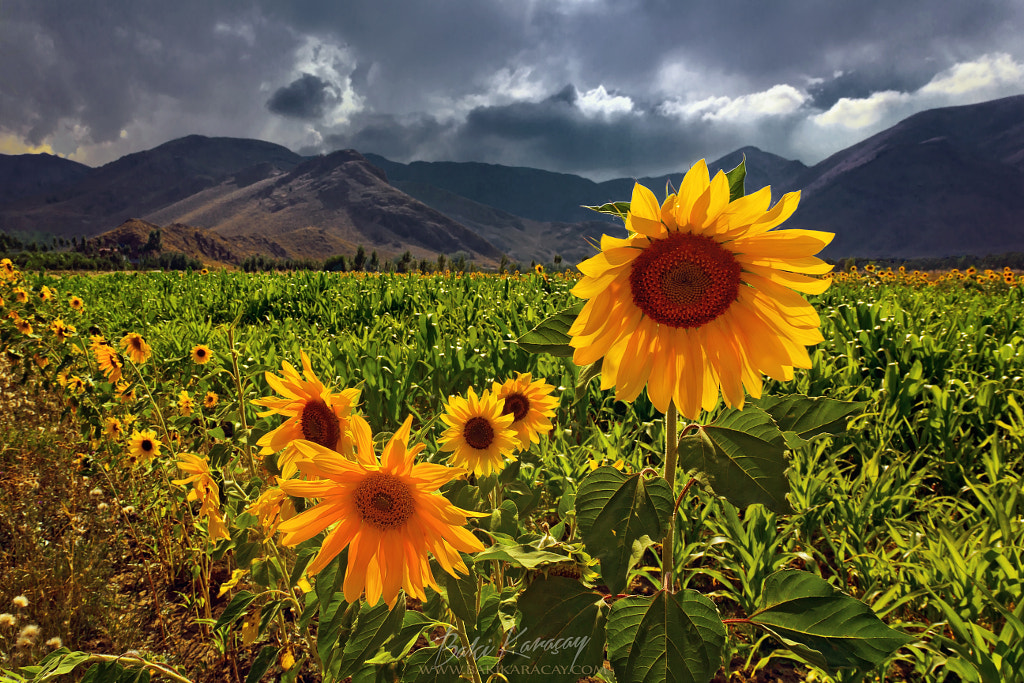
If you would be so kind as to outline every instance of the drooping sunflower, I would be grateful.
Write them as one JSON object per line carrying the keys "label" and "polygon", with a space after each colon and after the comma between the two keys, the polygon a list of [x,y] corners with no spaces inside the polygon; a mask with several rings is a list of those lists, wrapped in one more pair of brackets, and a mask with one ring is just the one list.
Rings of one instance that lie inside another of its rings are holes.
{"label": "drooping sunflower", "polygon": [[480,515],[454,506],[437,491],[440,487],[464,473],[461,469],[430,463],[413,463],[425,445],[408,446],[412,420],[409,416],[387,444],[378,462],[369,428],[356,430],[356,460],[350,460],[319,444],[304,440],[295,442],[303,457],[298,464],[303,473],[320,479],[308,481],[281,481],[280,488],[289,495],[321,499],[316,506],[279,525],[284,545],[297,545],[333,525],[307,572],[315,575],[345,548],[349,548],[343,590],[346,601],[355,602],[365,590],[367,603],[376,604],[382,597],[389,606],[394,606],[400,589],[424,601],[426,585],[438,590],[427,556],[432,553],[442,568],[453,576],[469,573],[459,553],[483,551],[483,544],[465,527],[467,517]]}
{"label": "drooping sunflower", "polygon": [[27,335],[31,335],[33,332],[33,328],[29,320],[18,317],[17,316],[14,320],[15,327],[23,334]]}
{"label": "drooping sunflower", "polygon": [[194,401],[186,390],[182,390],[179,395],[177,405],[180,415],[185,416],[190,416],[194,409]]}
{"label": "drooping sunflower", "polygon": [[832,267],[814,256],[833,239],[831,233],[806,230],[773,230],[795,211],[800,192],[786,194],[772,208],[770,187],[730,202],[729,180],[721,171],[711,180],[703,159],[688,170],[677,194],[670,195],[660,206],[652,191],[636,183],[626,221],[627,239],[602,236],[600,253],[578,265],[584,276],[571,292],[588,301],[569,330],[576,365],[587,365],[602,358],[601,388],[615,387],[618,400],[634,400],[645,386],[654,407],[665,413],[671,401],[690,420],[717,404],[720,392],[728,405],[742,407],[745,389],[755,398],[762,393],[762,373],[780,381],[792,380],[794,367],[811,367],[806,347],[822,341],[819,315],[797,292],[816,294],[825,290],[832,281],[808,276],[828,273]]}
{"label": "drooping sunflower", "polygon": [[196,363],[201,365],[209,362],[212,357],[212,351],[207,345],[197,345],[192,348],[191,353],[192,360]]}
{"label": "drooping sunflower", "polygon": [[130,456],[133,462],[145,463],[159,455],[161,447],[161,442],[157,439],[155,431],[149,430],[139,431],[135,430],[130,438],[129,451]]}
{"label": "drooping sunflower", "polygon": [[303,372],[301,376],[289,362],[282,362],[282,378],[266,371],[265,376],[268,383],[281,397],[265,397],[252,402],[269,409],[257,414],[262,417],[278,413],[289,418],[277,428],[261,437],[257,444],[261,446],[263,455],[284,451],[283,457],[278,463],[284,477],[289,479],[295,472],[294,459],[297,454],[289,445],[299,439],[306,439],[348,456],[353,452],[353,431],[356,427],[370,429],[365,419],[353,412],[361,392],[355,388],[336,393],[322,383],[312,369],[308,355],[302,350],[301,357]]}
{"label": "drooping sunflower", "polygon": [[145,340],[138,333],[130,332],[122,338],[121,344],[128,354],[129,358],[136,364],[143,364],[150,357],[152,352],[151,348]]}
{"label": "drooping sunflower", "polygon": [[[258,517],[263,528],[267,539],[273,536],[282,522],[292,518],[296,515],[296,510],[292,501],[284,491],[276,486],[263,491],[257,499],[244,510]],[[283,480],[279,478],[278,483]]]}
{"label": "drooping sunflower", "polygon": [[106,377],[108,382],[114,383],[119,382],[122,376],[123,361],[118,353],[112,348],[101,342],[103,337],[98,337],[99,343],[91,344],[92,350],[97,363],[98,368],[103,372]]}
{"label": "drooping sunflower", "polygon": [[121,420],[114,416],[110,416],[104,419],[104,434],[113,441],[117,441],[121,439],[123,435],[123,428]]}
{"label": "drooping sunflower", "polygon": [[208,534],[211,540],[216,539],[230,539],[220,507],[219,487],[213,478],[208,462],[205,458],[182,452],[179,456],[178,467],[189,476],[179,480],[172,480],[174,484],[184,486],[192,483],[192,489],[188,492],[187,500],[191,502],[198,500],[202,504],[198,515],[208,517]]}
{"label": "drooping sunflower", "polygon": [[507,461],[516,461],[514,453],[519,443],[517,432],[511,426],[516,417],[511,413],[503,414],[504,403],[486,389],[479,398],[471,386],[467,392],[468,398],[453,396],[449,398],[445,414],[440,417],[448,426],[438,441],[441,450],[452,453],[450,460],[453,465],[471,471],[480,477],[503,469]]}
{"label": "drooping sunflower", "polygon": [[554,416],[558,401],[550,395],[555,388],[542,379],[533,380],[530,373],[519,373],[517,378],[508,380],[504,384],[493,383],[492,392],[497,399],[503,402],[502,415],[512,414],[514,419],[510,426],[517,433],[518,447],[522,450],[526,450],[531,442],[538,443],[540,434],[549,432],[552,427],[550,418]]}

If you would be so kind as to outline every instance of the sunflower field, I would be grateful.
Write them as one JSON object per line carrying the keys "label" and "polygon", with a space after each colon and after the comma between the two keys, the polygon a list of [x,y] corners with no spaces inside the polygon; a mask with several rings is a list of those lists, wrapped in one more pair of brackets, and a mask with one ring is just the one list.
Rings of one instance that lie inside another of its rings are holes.
{"label": "sunflower field", "polygon": [[[1024,292],[1015,273],[845,272],[807,298],[820,320],[820,343],[792,332],[808,359],[753,373],[738,364],[733,385],[716,343],[703,348],[713,373],[680,388],[661,377],[666,356],[652,341],[649,354],[587,348],[587,340],[630,331],[613,323],[619,300],[600,304],[603,271],[516,274],[130,273],[82,276],[19,272],[7,263],[0,284],[0,392],[0,680],[176,681],[984,681],[1024,681],[1024,455]],[[673,253],[709,253],[705,241],[668,236]],[[769,365],[785,351],[734,352],[734,358]],[[629,215],[642,235],[644,211],[635,193]],[[581,297],[606,307],[589,325]],[[640,264],[653,273],[661,251]],[[635,298],[637,307],[669,305]]]}

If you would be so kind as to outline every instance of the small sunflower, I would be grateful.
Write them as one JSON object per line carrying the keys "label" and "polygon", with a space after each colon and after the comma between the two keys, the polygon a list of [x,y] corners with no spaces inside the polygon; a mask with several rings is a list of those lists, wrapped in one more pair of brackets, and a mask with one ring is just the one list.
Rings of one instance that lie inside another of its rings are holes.
{"label": "small sunflower", "polygon": [[194,409],[194,402],[186,390],[182,390],[179,395],[177,405],[180,415],[185,416],[190,416]]}
{"label": "small sunflower", "polygon": [[38,296],[40,300],[45,302],[50,301],[54,298],[54,294],[53,290],[48,287],[44,285],[39,289]]}
{"label": "small sunflower", "polygon": [[121,403],[128,403],[136,400],[136,396],[134,386],[127,381],[121,380],[116,383],[115,392],[117,397]]}
{"label": "small sunflower", "polygon": [[217,394],[212,391],[208,391],[205,395],[202,404],[205,409],[209,410],[214,408],[218,404],[219,398]]}
{"label": "small sunflower", "polygon": [[76,296],[72,296],[69,300],[69,306],[74,310],[80,312],[84,309],[84,302],[80,297]]}
{"label": "small sunflower", "polygon": [[303,473],[316,480],[280,482],[281,488],[287,495],[321,499],[316,506],[279,525],[283,544],[292,546],[307,540],[332,526],[307,572],[315,575],[345,548],[349,548],[343,590],[346,601],[355,602],[364,591],[371,606],[383,598],[390,608],[396,603],[400,589],[419,600],[426,600],[425,586],[439,590],[431,570],[428,555],[432,553],[442,569],[454,577],[469,572],[459,552],[479,552],[485,547],[465,526],[468,517],[481,515],[455,507],[437,489],[463,474],[463,470],[430,463],[414,464],[414,459],[424,448],[423,443],[408,447],[412,418],[408,418],[385,446],[380,461],[375,453],[370,430],[357,432],[356,459],[352,461],[319,444],[300,439],[295,445],[304,457],[298,463]]}
{"label": "small sunflower", "polygon": [[654,407],[665,413],[672,402],[690,420],[718,405],[720,392],[729,406],[743,407],[746,391],[756,398],[762,394],[762,373],[781,382],[792,379],[794,367],[812,367],[806,347],[823,341],[818,313],[797,293],[818,294],[828,288],[832,280],[807,277],[829,272],[832,267],[814,255],[834,238],[831,233],[806,230],[773,230],[796,210],[800,193],[787,193],[770,209],[770,187],[730,202],[729,181],[722,171],[711,180],[703,159],[687,172],[678,191],[660,204],[650,190],[636,183],[626,221],[627,239],[602,236],[600,253],[577,266],[584,275],[571,292],[587,302],[569,330],[574,363],[586,366],[602,358],[601,388],[616,387],[616,399],[633,401],[645,387]]}
{"label": "small sunflower", "polygon": [[453,453],[450,459],[453,465],[471,471],[481,477],[503,469],[506,461],[516,461],[514,454],[519,442],[516,431],[511,426],[516,417],[511,413],[503,414],[504,403],[486,389],[479,398],[471,386],[467,398],[456,396],[450,397],[444,414],[440,418],[449,426],[438,441],[441,450]]}
{"label": "small sunflower", "polygon": [[151,347],[145,341],[138,333],[131,332],[124,336],[121,341],[121,345],[126,351],[133,363],[138,364],[143,364],[148,360],[152,353]]}
{"label": "small sunflower", "polygon": [[534,381],[529,373],[520,373],[517,378],[508,380],[503,384],[493,383],[492,392],[498,400],[504,401],[502,415],[512,414],[514,419],[510,427],[516,431],[520,450],[526,450],[531,443],[539,443],[539,434],[549,432],[552,427],[550,418],[554,416],[558,401],[550,395],[555,388],[542,379]]}
{"label": "small sunflower", "polygon": [[15,319],[14,323],[16,328],[24,335],[31,335],[33,332],[33,328],[29,320],[23,319],[19,317]]}
{"label": "small sunflower", "polygon": [[[258,517],[268,539],[276,532],[280,524],[296,515],[296,510],[292,501],[284,491],[276,487],[263,491],[257,499],[244,511]],[[278,479],[278,484],[282,480]]]}
{"label": "small sunflower", "polygon": [[207,345],[197,345],[192,348],[191,353],[192,360],[196,363],[201,365],[209,362],[212,357],[212,351]]}
{"label": "small sunflower", "polygon": [[[108,382],[114,383],[119,382],[122,376],[123,361],[120,355],[112,348],[101,342],[103,337],[98,337],[100,343],[96,343],[91,345],[93,353],[99,368],[104,374]],[[93,337],[94,341],[97,337]]]}
{"label": "small sunflower", "polygon": [[69,337],[76,335],[76,328],[72,325],[66,324],[60,318],[52,320],[50,327],[52,333],[62,342],[66,342]]}
{"label": "small sunflower", "polygon": [[208,517],[208,534],[211,540],[216,539],[230,539],[220,507],[219,487],[213,478],[208,462],[205,458],[186,453],[179,454],[178,467],[189,475],[181,480],[173,480],[174,484],[184,486],[193,485],[186,499],[191,502],[197,500],[202,504],[198,515]]}
{"label": "small sunflower", "polygon": [[161,447],[161,442],[157,439],[155,431],[149,430],[139,431],[135,430],[130,438],[129,451],[132,461],[145,463],[159,455]]}
{"label": "small sunflower", "polygon": [[111,416],[104,419],[104,433],[111,441],[119,441],[123,436],[123,427],[120,419],[113,416]]}
{"label": "small sunflower", "polygon": [[268,371],[265,376],[269,386],[280,394],[280,398],[272,396],[254,400],[254,404],[268,408],[257,415],[261,417],[276,414],[288,417],[278,428],[262,436],[256,444],[262,447],[261,454],[266,455],[284,450],[284,456],[279,464],[286,479],[295,473],[294,460],[296,452],[289,446],[298,439],[306,439],[348,456],[353,453],[353,431],[359,429],[369,431],[369,424],[353,411],[359,399],[359,389],[348,389],[336,393],[322,383],[312,369],[308,355],[302,350],[301,357],[303,372],[301,376],[288,361],[282,362],[283,376],[279,377]]}
{"label": "small sunflower", "polygon": [[28,299],[28,295],[27,291],[20,287],[15,287],[12,291],[14,295],[15,299],[18,303],[27,303]]}

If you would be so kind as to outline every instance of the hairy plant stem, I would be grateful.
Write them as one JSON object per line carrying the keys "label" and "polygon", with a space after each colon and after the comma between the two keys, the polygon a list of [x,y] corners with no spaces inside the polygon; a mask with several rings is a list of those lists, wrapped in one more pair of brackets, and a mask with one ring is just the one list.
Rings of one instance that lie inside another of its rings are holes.
{"label": "hairy plant stem", "polygon": [[[234,341],[234,325],[230,325],[227,330],[227,337],[231,356],[232,368],[232,377],[234,380],[239,402],[239,414],[244,432],[248,435],[249,426],[247,421],[245,403],[245,398],[240,375],[238,363],[238,356]],[[255,478],[257,470],[251,447],[247,439],[244,449],[247,457],[246,463],[248,467],[250,478]]]}
{"label": "hairy plant stem", "polygon": [[[670,488],[673,492],[678,459],[677,410],[674,403],[670,401],[665,417],[665,453],[664,476]],[[673,591],[675,509],[669,519],[666,534],[663,541],[662,554],[663,587],[668,593]]]}
{"label": "hairy plant stem", "polygon": [[466,653],[466,658],[471,677],[474,683],[482,683],[482,679],[479,670],[464,621],[458,616],[453,614],[456,628],[461,643]]}

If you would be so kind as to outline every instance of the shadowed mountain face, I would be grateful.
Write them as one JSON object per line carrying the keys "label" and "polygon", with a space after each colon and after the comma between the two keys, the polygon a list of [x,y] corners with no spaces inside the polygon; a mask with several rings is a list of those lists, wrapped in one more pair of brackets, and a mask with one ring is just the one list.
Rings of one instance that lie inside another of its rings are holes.
{"label": "shadowed mountain face", "polygon": [[221,182],[228,175],[248,171],[257,166],[288,170],[303,159],[284,147],[263,141],[227,138],[210,138],[194,135],[171,141],[148,151],[132,154],[90,171],[74,181],[54,190],[44,203],[29,197],[0,208],[0,229],[7,231],[37,231],[66,236],[77,235],[90,236],[111,228],[134,216],[141,216]]}
{"label": "shadowed mountain face", "polygon": [[502,253],[475,232],[391,186],[382,171],[351,149],[308,159],[285,173],[280,173],[252,182],[234,177],[145,216],[146,220],[156,223],[182,223],[208,228],[230,239],[247,236],[259,236],[278,242],[291,257],[320,258],[337,253],[354,253],[359,244],[390,257],[408,250],[417,258],[464,251],[483,263],[497,262]]}
{"label": "shadowed mountain face", "polygon": [[798,176],[792,186],[803,189],[801,206],[786,225],[795,228],[823,229],[837,233],[834,242],[824,251],[828,256],[911,257],[1024,251],[1024,95],[974,105],[936,109],[913,115],[895,126],[826,159]]}
{"label": "shadowed mountain face", "polygon": [[[504,252],[517,261],[550,261],[557,254],[571,264],[594,253],[590,242],[604,233],[623,235],[622,222],[581,207],[630,199],[634,180],[627,177],[599,183],[573,175],[479,163],[431,162],[398,163],[349,150],[306,159],[274,144],[252,140],[189,136],[93,169],[48,155],[0,156],[0,231],[90,236],[112,229],[135,215],[157,225],[180,223],[210,230],[236,244],[237,253],[267,252],[279,256],[323,258],[334,253],[353,253],[360,243],[386,257],[410,250],[418,258],[463,251],[484,263],[496,262]],[[801,206],[784,227],[826,230],[837,234],[824,256],[909,257],[1024,251],[1024,95],[975,105],[924,111],[811,167],[748,146],[709,164],[711,171],[731,169],[746,157],[748,192],[771,184],[775,200],[785,191],[802,190]],[[685,168],[675,175],[638,179],[660,196],[680,183]]]}
{"label": "shadowed mountain face", "polygon": [[50,193],[79,180],[91,171],[90,167],[59,157],[48,154],[24,154],[22,155],[0,155],[0,205],[29,197],[40,199],[45,202],[56,198]]}

